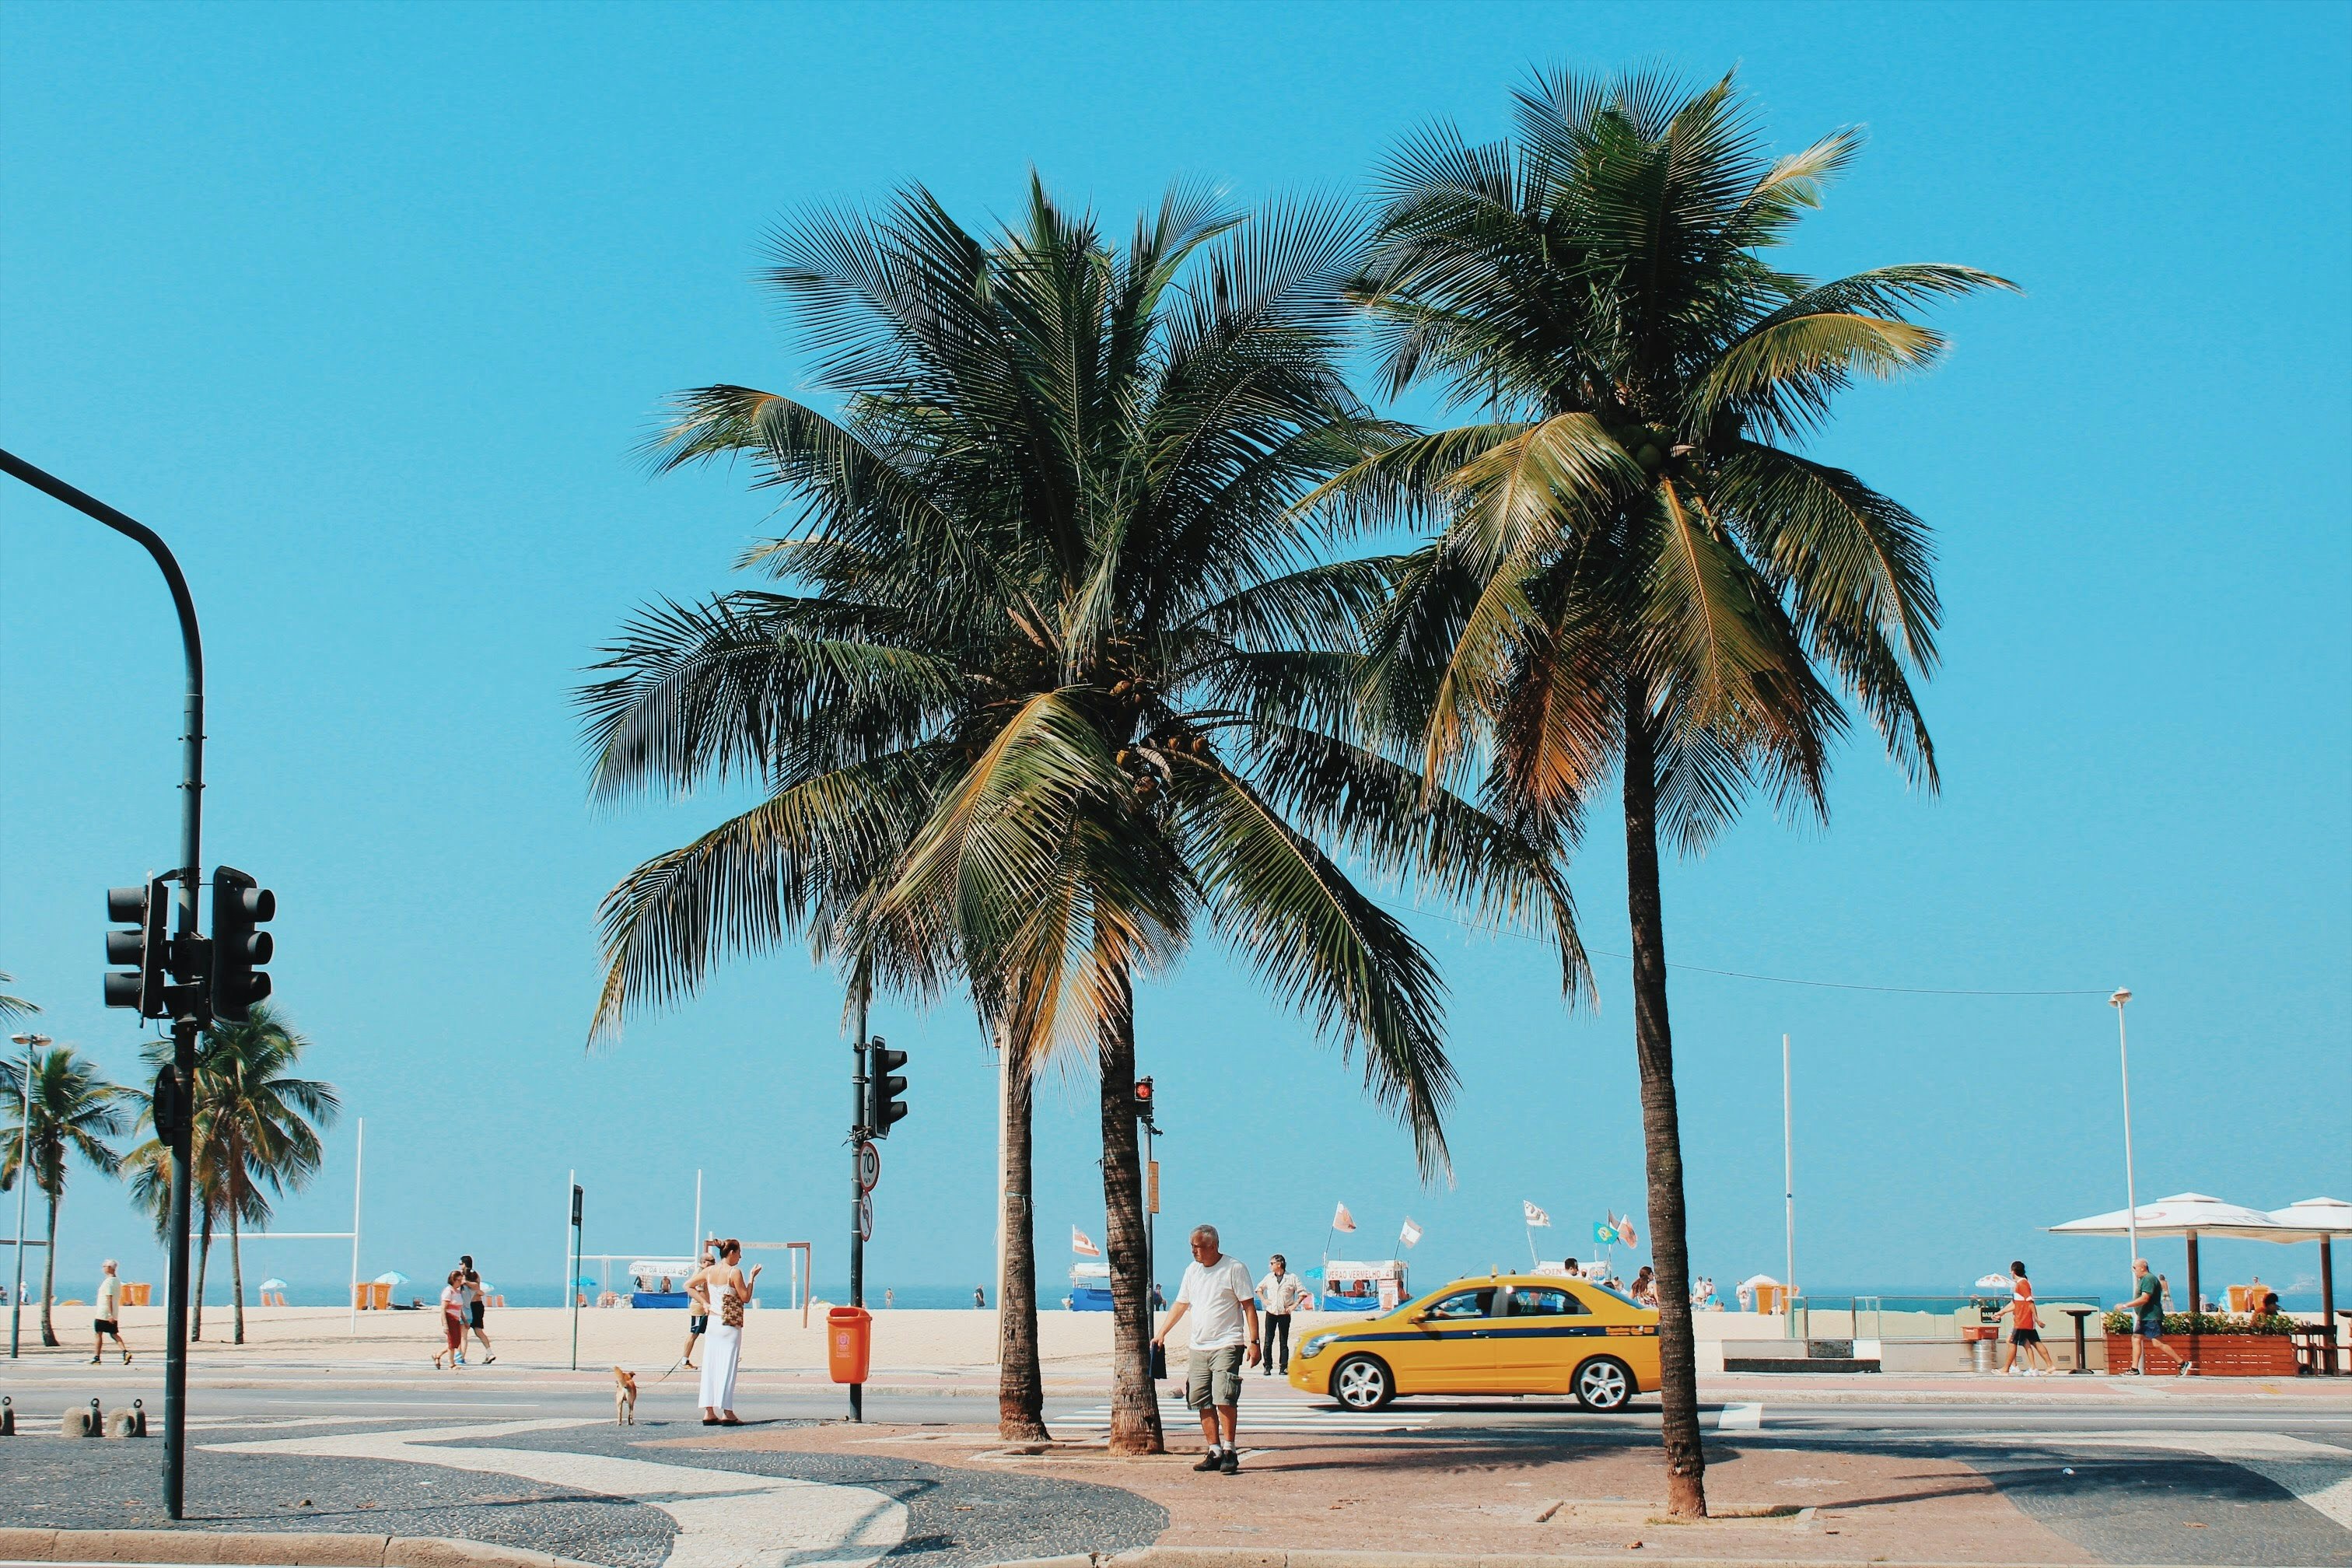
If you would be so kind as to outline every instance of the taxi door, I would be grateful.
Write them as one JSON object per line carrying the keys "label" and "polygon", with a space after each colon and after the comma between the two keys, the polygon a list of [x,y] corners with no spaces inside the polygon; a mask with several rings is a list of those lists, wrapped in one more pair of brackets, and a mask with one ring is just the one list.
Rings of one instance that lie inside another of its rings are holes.
{"label": "taxi door", "polygon": [[1566,1389],[1576,1364],[1601,1346],[1601,1329],[1580,1295],[1563,1287],[1519,1285],[1507,1289],[1498,1305],[1503,1314],[1491,1325],[1499,1390],[1515,1393],[1555,1393]]}
{"label": "taxi door", "polygon": [[1399,1394],[1491,1392],[1497,1386],[1493,1311],[1502,1292],[1490,1286],[1453,1291],[1430,1302],[1416,1314],[1410,1339],[1391,1342],[1392,1361]]}

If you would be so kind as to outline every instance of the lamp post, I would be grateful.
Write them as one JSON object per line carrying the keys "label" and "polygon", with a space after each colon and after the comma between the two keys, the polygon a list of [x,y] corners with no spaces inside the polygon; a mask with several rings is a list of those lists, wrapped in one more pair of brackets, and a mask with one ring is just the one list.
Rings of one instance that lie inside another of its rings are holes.
{"label": "lamp post", "polygon": [[2136,1266],[2139,1258],[2137,1241],[2137,1210],[2133,1163],[2128,1075],[2127,1037],[2125,1016],[2126,1006],[2133,996],[2128,988],[2117,988],[2108,999],[2117,1013],[2126,1178],[2126,1213],[2130,1266]]}
{"label": "lamp post", "polygon": [[51,1037],[33,1032],[13,1036],[13,1041],[25,1048],[25,1078],[20,1133],[18,1179],[19,1205],[15,1251],[14,1283],[11,1297],[10,1359],[18,1359],[24,1278],[23,1258],[27,1220],[26,1203],[32,1173],[29,1142],[29,1126],[35,1051],[53,1044]]}

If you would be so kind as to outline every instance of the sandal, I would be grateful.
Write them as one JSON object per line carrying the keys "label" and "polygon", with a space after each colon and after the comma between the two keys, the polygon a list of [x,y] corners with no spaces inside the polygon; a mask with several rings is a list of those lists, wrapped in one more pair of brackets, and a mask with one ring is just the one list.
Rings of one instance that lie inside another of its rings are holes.
{"label": "sandal", "polygon": [[707,1416],[702,1418],[700,1424],[709,1426],[721,1424],[718,1418]]}
{"label": "sandal", "polygon": [[740,1426],[743,1424],[740,1419],[730,1413],[722,1417],[719,1424],[724,1426]]}

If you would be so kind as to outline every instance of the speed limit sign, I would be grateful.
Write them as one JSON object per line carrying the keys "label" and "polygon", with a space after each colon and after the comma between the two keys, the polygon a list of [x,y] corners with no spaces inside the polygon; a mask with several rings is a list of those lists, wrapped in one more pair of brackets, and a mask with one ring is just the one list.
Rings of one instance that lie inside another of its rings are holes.
{"label": "speed limit sign", "polygon": [[859,1185],[863,1193],[871,1193],[878,1184],[880,1159],[877,1147],[870,1141],[860,1142],[857,1152],[857,1166]]}

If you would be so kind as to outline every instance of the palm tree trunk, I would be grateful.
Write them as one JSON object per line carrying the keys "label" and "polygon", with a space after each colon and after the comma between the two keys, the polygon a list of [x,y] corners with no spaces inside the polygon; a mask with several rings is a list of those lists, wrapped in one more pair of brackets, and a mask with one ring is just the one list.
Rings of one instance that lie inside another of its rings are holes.
{"label": "palm tree trunk", "polygon": [[55,1295],[55,1267],[58,1211],[60,1194],[54,1190],[47,1192],[47,1246],[44,1250],[44,1279],[41,1306],[41,1330],[43,1345],[54,1349],[60,1344],[53,1328],[52,1305]]}
{"label": "palm tree trunk", "polygon": [[995,1026],[1001,1077],[1001,1265],[997,1283],[1000,1437],[1010,1440],[1045,1441],[1049,1436],[1042,1418],[1042,1369],[1038,1334],[1034,1214],[1032,1201],[1034,1079],[1012,1026],[1000,1021]]}
{"label": "palm tree trunk", "polygon": [[192,1302],[191,1341],[202,1340],[202,1318],[206,1270],[213,1233],[213,1211],[210,1203],[202,1201],[199,1194],[199,1201],[203,1209],[200,1241]]}
{"label": "palm tree trunk", "polygon": [[1705,1460],[1697,1409],[1683,1173],[1670,1028],[1655,815],[1656,761],[1646,687],[1637,680],[1629,684],[1626,702],[1623,793],[1627,848],[1636,1045],[1647,1170],[1647,1206],[1660,1313],[1661,1394],[1669,1515],[1685,1518],[1706,1518]]}
{"label": "palm tree trunk", "polygon": [[1116,975],[1114,1004],[1099,1046],[1107,1257],[1110,1274],[1114,1333],[1112,1405],[1108,1449],[1114,1456],[1165,1453],[1156,1391],[1147,1360],[1152,1323],[1145,1262],[1146,1237],[1139,1140],[1139,1112],[1134,1098],[1135,1063],[1132,977],[1123,969]]}
{"label": "palm tree trunk", "polygon": [[241,1194],[236,1170],[233,1165],[230,1174],[228,1217],[231,1247],[233,1288],[233,1343],[240,1345],[245,1342],[245,1324],[239,1226],[239,1212]]}

